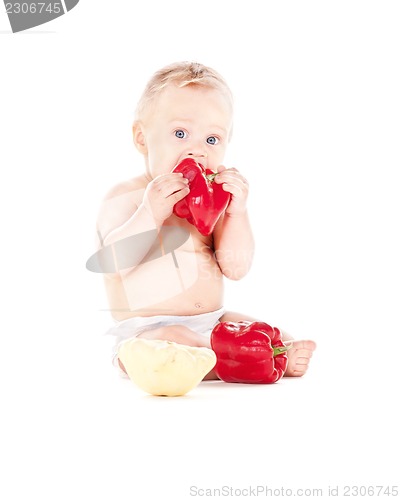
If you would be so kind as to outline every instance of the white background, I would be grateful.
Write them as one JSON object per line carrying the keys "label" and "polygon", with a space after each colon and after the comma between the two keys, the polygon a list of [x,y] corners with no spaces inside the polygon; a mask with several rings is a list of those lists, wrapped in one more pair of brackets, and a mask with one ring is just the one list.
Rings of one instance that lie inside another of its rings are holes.
{"label": "white background", "polygon": [[[239,490],[260,485],[272,488],[323,488],[327,498],[329,486],[400,484],[398,468],[399,430],[398,394],[399,304],[399,225],[400,39],[398,2],[315,1],[277,2],[245,1],[154,2],[82,0],[70,13],[48,24],[13,35],[2,7],[0,15],[1,315],[1,411],[2,499],[164,498],[187,499],[196,489],[230,486]],[[298,338],[312,338],[319,344],[311,366],[304,379],[284,379],[273,386],[230,385],[217,382],[200,385],[184,398],[152,398],[118,376],[109,362],[110,341],[102,335],[111,323],[101,277],[85,270],[85,261],[95,250],[94,223],[101,198],[111,186],[142,171],[142,159],[133,147],[130,131],[135,104],[152,72],[176,60],[196,60],[216,68],[228,80],[236,98],[235,130],[226,165],[238,167],[251,183],[250,207],[258,252],[251,273],[240,282],[227,283],[226,306],[284,328]]]}

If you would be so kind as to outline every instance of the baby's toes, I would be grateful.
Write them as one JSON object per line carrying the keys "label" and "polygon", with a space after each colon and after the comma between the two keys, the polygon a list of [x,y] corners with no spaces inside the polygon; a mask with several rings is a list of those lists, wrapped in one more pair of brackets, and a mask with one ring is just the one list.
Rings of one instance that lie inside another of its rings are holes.
{"label": "baby's toes", "polygon": [[308,368],[310,359],[309,357],[299,357],[293,362],[291,364],[289,359],[288,367],[286,371],[285,376],[301,376],[305,374]]}
{"label": "baby's toes", "polygon": [[293,351],[303,351],[305,350],[310,352],[309,358],[310,357],[312,356],[312,352],[316,349],[316,344],[314,341],[310,340],[304,340],[296,341],[298,340],[295,340],[291,341]]}

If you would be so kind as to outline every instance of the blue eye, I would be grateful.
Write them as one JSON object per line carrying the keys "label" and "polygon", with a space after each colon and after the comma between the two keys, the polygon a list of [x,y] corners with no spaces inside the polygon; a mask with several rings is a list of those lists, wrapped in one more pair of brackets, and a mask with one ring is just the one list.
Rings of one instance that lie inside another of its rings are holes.
{"label": "blue eye", "polygon": [[175,135],[176,137],[181,139],[186,138],[187,135],[186,132],[180,129],[175,131]]}
{"label": "blue eye", "polygon": [[214,145],[216,145],[219,141],[219,139],[218,138],[214,136],[209,136],[211,137],[208,137],[206,142],[209,144]]}

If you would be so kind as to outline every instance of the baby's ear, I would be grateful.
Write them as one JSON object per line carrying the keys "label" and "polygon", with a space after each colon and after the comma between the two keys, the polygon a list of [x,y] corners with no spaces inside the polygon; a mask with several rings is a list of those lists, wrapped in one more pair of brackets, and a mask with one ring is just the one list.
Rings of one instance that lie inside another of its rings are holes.
{"label": "baby's ear", "polygon": [[134,143],[139,152],[143,154],[147,154],[147,147],[142,123],[139,121],[135,121],[133,125],[133,135]]}

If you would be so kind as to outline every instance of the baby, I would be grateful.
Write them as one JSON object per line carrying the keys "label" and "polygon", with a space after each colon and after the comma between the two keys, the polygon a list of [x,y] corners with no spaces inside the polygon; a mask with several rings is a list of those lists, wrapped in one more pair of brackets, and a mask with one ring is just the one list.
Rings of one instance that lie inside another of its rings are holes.
{"label": "baby", "polygon": [[[250,269],[254,248],[254,241],[246,207],[249,188],[247,180],[237,169],[223,166],[224,157],[232,132],[233,105],[231,92],[222,77],[212,69],[196,63],[183,63],[171,64],[157,72],[149,82],[138,104],[133,129],[134,144],[145,159],[145,173],[114,187],[105,198],[98,217],[97,230],[101,245],[118,251],[113,250],[114,271],[104,273],[105,285],[112,314],[117,323],[109,332],[117,337],[113,362],[126,372],[118,357],[118,345],[125,340],[136,337],[167,340],[187,345],[210,348],[210,335],[214,326],[221,321],[257,320],[240,313],[225,311],[223,304],[223,278],[240,280]],[[192,158],[205,167],[219,173],[214,179],[230,195],[230,202],[225,212],[219,219],[211,235],[205,236],[186,220],[176,216],[173,211],[174,205],[189,194],[188,182],[181,174],[171,172],[184,158]],[[316,344],[311,340],[293,341],[285,376],[302,376],[306,371]],[[283,341],[293,340],[290,336],[283,334]],[[212,370],[206,378],[217,378]]]}

